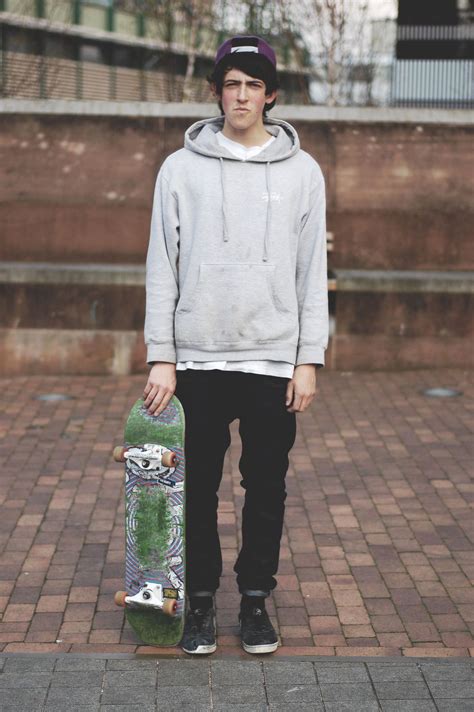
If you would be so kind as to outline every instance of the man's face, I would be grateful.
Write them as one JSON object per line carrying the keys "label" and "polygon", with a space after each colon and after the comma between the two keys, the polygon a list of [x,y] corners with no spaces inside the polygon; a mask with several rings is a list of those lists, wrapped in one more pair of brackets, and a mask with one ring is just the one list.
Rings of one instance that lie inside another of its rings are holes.
{"label": "man's face", "polygon": [[263,80],[251,77],[239,69],[231,68],[224,77],[221,101],[225,117],[234,130],[247,130],[262,120],[262,114],[265,103],[271,103],[276,96],[276,91],[272,92],[269,96],[265,96],[266,87]]}

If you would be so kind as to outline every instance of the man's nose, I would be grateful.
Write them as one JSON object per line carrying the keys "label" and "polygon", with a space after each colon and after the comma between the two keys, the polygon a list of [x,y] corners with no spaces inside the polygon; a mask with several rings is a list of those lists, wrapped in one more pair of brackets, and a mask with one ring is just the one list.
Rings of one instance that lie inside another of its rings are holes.
{"label": "man's nose", "polygon": [[238,99],[241,101],[245,101],[247,98],[247,88],[244,84],[240,86],[238,94]]}

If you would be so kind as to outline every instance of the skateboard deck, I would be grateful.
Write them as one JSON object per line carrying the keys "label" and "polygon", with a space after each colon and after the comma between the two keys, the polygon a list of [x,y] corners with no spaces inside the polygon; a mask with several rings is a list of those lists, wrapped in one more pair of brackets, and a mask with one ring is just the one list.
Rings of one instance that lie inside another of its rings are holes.
{"label": "skateboard deck", "polygon": [[178,644],[182,636],[184,620],[185,586],[184,502],[185,494],[184,411],[178,399],[174,396],[160,416],[152,416],[145,410],[143,399],[139,399],[132,407],[125,427],[124,446],[114,448],[114,459],[125,463],[125,544],[126,548],[125,581],[126,590],[115,593],[115,603],[124,607],[127,621],[144,643],[157,646],[172,646]]}

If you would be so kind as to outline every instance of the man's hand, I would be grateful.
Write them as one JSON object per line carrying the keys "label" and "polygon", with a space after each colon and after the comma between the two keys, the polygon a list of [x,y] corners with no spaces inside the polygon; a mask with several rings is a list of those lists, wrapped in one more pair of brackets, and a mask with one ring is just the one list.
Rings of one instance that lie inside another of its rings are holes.
{"label": "man's hand", "polygon": [[288,412],[303,412],[311,403],[316,393],[316,366],[312,364],[301,364],[295,367],[293,377],[288,384],[286,394],[286,403]]}
{"label": "man's hand", "polygon": [[174,363],[162,362],[157,362],[152,367],[150,371],[147,383],[144,390],[144,404],[150,414],[157,416],[165,409],[174,393],[176,388],[176,366]]}

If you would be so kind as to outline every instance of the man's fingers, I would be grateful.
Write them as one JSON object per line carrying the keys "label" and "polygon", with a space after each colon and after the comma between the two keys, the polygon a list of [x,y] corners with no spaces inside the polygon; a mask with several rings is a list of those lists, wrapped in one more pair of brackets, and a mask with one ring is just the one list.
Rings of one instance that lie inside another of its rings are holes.
{"label": "man's fingers", "polygon": [[166,408],[174,392],[167,391],[164,387],[160,387],[159,391],[154,398],[151,404],[148,408],[149,412],[154,415],[157,416]]}
{"label": "man's fingers", "polygon": [[166,395],[163,398],[159,407],[155,412],[155,416],[158,416],[161,412],[165,410],[172,397],[173,393]]}
{"label": "man's fingers", "polygon": [[291,380],[288,384],[286,392],[286,406],[290,405],[293,399],[294,391],[294,385],[292,381]]}
{"label": "man's fingers", "polygon": [[314,397],[314,395],[305,396],[301,395],[295,394],[291,406],[286,409],[290,412],[304,412],[308,408],[312,401]]}
{"label": "man's fingers", "polygon": [[293,398],[293,401],[288,409],[289,412],[299,412],[301,409],[301,405],[302,397],[297,394],[295,394]]}
{"label": "man's fingers", "polygon": [[157,389],[152,398],[149,406],[148,407],[149,411],[154,413],[161,404],[163,398],[166,392],[165,388],[162,386],[157,386],[156,389]]}
{"label": "man's fingers", "polygon": [[147,395],[146,396],[144,402],[145,407],[149,407],[156,395],[159,389],[159,385],[151,385],[150,383],[150,388]]}
{"label": "man's fingers", "polygon": [[147,381],[146,385],[144,389],[144,398],[146,398],[150,392],[153,387],[150,381]]}

